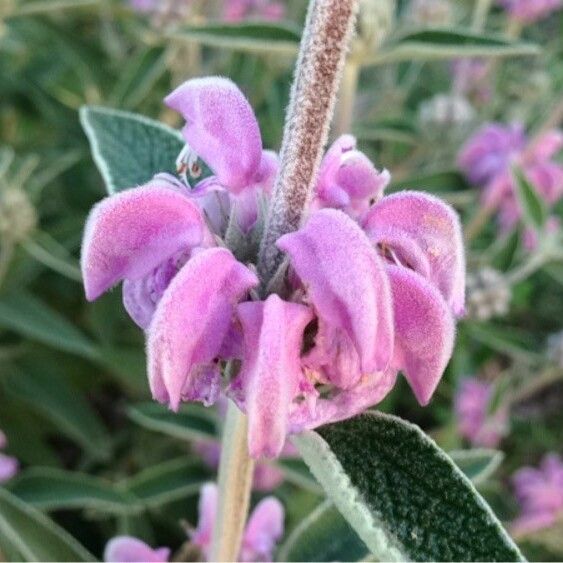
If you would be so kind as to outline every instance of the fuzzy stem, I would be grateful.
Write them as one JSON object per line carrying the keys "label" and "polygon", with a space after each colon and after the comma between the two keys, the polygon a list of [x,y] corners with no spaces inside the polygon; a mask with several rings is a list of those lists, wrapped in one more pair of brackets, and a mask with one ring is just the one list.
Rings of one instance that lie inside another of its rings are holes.
{"label": "fuzzy stem", "polygon": [[254,465],[254,461],[248,456],[247,433],[248,424],[246,416],[230,401],[224,427],[218,479],[219,487],[219,503],[217,517],[214,528],[211,556],[211,561],[237,561],[249,506]]}
{"label": "fuzzy stem", "polygon": [[281,148],[280,169],[276,182],[259,255],[258,270],[265,288],[284,258],[275,245],[276,240],[282,235],[295,230],[299,227],[306,208],[310,201],[334,109],[336,96],[358,8],[358,0],[312,0],[310,4],[296,68]]}

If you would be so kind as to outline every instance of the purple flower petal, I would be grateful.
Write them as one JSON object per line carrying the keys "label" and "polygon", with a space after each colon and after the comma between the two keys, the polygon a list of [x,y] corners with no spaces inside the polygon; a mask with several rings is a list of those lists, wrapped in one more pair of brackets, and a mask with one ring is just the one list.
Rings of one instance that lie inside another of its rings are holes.
{"label": "purple flower petal", "polygon": [[226,78],[212,77],[188,80],[174,90],[165,100],[166,105],[182,114],[187,123],[182,132],[188,144],[208,165],[215,173],[220,183],[234,193],[238,193],[250,184],[260,165],[262,154],[262,144],[259,126],[250,104],[236,85]]}
{"label": "purple flower petal", "polygon": [[284,509],[282,504],[274,497],[267,497],[258,503],[251,515],[245,529],[241,549],[239,556],[240,561],[244,562],[263,561],[261,562],[273,561],[273,554],[276,544],[283,536],[284,528]]}
{"label": "purple flower petal", "polygon": [[385,369],[389,364],[393,348],[393,325],[390,288],[384,266],[369,240],[356,223],[343,212],[330,209],[323,209],[312,214],[305,226],[298,231],[282,236],[277,243],[280,248],[289,254],[291,264],[305,287],[308,297],[315,309],[319,320],[319,328],[315,345],[310,360],[318,364],[324,363],[324,368],[330,381],[340,387],[345,388],[355,385],[363,374]]}
{"label": "purple flower petal", "polygon": [[370,209],[363,221],[364,227],[370,238],[384,249],[392,252],[402,265],[410,267],[425,277],[438,288],[457,316],[463,314],[465,299],[465,256],[461,228],[458,216],[453,209],[437,198],[421,192],[412,191],[394,194],[386,197]]}
{"label": "purple flower petal", "polygon": [[421,406],[427,404],[439,382],[451,356],[455,334],[454,321],[448,306],[436,288],[415,272],[403,267],[388,265],[387,270],[390,278],[393,297],[393,306],[395,322],[395,346],[393,367],[402,370]]}
{"label": "purple flower petal", "polygon": [[0,453],[0,484],[7,481],[16,475],[19,471],[19,463],[17,459],[13,457]]}
{"label": "purple flower petal", "polygon": [[108,542],[104,551],[104,561],[114,563],[134,563],[153,562],[157,563],[168,562],[170,555],[170,549],[165,547],[153,549],[142,541],[136,538],[128,536],[116,536]]}
{"label": "purple flower petal", "polygon": [[249,452],[252,457],[277,457],[281,452],[286,441],[288,412],[291,402],[297,393],[301,374],[300,355],[304,328],[312,319],[312,312],[305,306],[281,300],[277,295],[271,294],[265,302],[247,302],[239,304],[237,311],[239,319],[243,327],[245,350],[241,371],[237,379],[242,387],[244,395],[244,407],[248,415],[249,433],[248,440]]}
{"label": "purple flower petal", "polygon": [[192,248],[200,244],[203,239],[204,227],[203,219],[198,207],[184,195],[162,183],[150,183],[142,187],[128,190],[104,199],[93,208],[87,221],[82,246],[82,270],[87,300],[93,301],[122,279],[137,280],[142,278],[178,251]]}
{"label": "purple flower petal", "polygon": [[213,248],[200,251],[184,266],[172,281],[159,303],[148,331],[148,341],[147,345],[149,380],[154,398],[161,402],[167,402],[173,410],[177,410],[181,400],[198,400],[208,404],[214,402],[219,391],[219,368],[217,358],[230,327],[235,305],[250,288],[258,285],[258,280],[252,272],[236,260],[229,250],[221,248]]}

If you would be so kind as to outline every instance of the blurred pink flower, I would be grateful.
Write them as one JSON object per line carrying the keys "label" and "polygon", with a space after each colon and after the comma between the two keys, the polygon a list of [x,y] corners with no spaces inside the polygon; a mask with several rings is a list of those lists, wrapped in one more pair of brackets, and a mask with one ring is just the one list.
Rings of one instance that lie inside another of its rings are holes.
{"label": "blurred pink flower", "polygon": [[169,560],[171,549],[164,547],[153,549],[142,541],[134,537],[126,536],[116,536],[108,542],[104,551],[104,561],[110,563],[135,563],[140,562],[153,563],[163,563]]}
{"label": "blurred pink flower", "polygon": [[514,535],[522,535],[552,526],[559,518],[563,517],[563,463],[558,454],[548,454],[543,459],[539,468],[526,467],[517,471],[511,480],[522,511],[519,516],[512,524],[511,528]]}
{"label": "blurred pink flower", "polygon": [[[19,463],[17,459],[11,456],[9,456],[0,452],[0,484],[7,481],[13,477],[18,473],[19,469]],[[7,439],[4,433],[0,429],[0,450],[4,449],[7,445]]]}
{"label": "blurred pink flower", "polygon": [[[512,167],[519,168],[549,208],[555,205],[563,196],[563,166],[554,159],[563,147],[563,133],[558,130],[549,130],[534,140],[528,140],[521,125],[506,126],[498,123],[493,123],[484,126],[473,135],[462,148],[458,158],[458,164],[470,181],[482,187],[482,201],[484,206],[492,210],[498,210],[499,225],[503,233],[512,230],[521,218],[522,213],[517,199]],[[556,224],[552,221],[549,226],[552,230]]]}
{"label": "blurred pink flower", "polygon": [[274,21],[281,20],[285,14],[285,7],[282,1],[266,0],[224,0],[223,15],[223,19],[232,23],[239,22],[251,17]]}
{"label": "blurred pink flower", "polygon": [[563,0],[498,0],[498,4],[504,7],[511,17],[526,24],[530,24],[545,18],[563,7]]}
{"label": "blurred pink flower", "polygon": [[[381,401],[393,387],[398,371],[403,371],[419,402],[427,405],[449,360],[454,342],[454,317],[464,313],[465,258],[458,214],[440,200],[422,192],[404,192],[382,197],[389,173],[379,172],[355,146],[354,137],[342,136],[328,151],[320,171],[313,208],[301,229],[281,237],[276,243],[289,257],[288,273],[282,280],[284,300],[274,293],[261,302],[255,289],[260,283],[252,262],[257,254],[260,210],[268,204],[277,167],[277,155],[263,149],[258,123],[248,101],[233,83],[223,78],[190,79],[166,98],[166,103],[186,118],[183,134],[187,144],[179,158],[180,170],[197,176],[199,156],[214,173],[191,188],[169,175],[158,175],[147,184],[106,198],[93,209],[87,221],[82,250],[82,269],[87,299],[93,300],[122,280],[125,309],[147,333],[148,375],[153,398],[177,410],[181,401],[200,401],[209,406],[225,391],[249,417],[248,449],[253,457],[276,457],[282,452],[287,435],[353,416]],[[241,369],[224,385],[220,368],[230,359],[241,360]],[[236,233],[232,251],[226,248],[225,226]],[[211,205],[219,194],[228,205]]]}
{"label": "blurred pink flower", "polygon": [[495,448],[508,432],[508,412],[505,408],[498,409],[494,412],[490,413],[493,386],[475,378],[467,378],[462,381],[455,398],[455,410],[457,418],[458,430],[461,436],[468,440],[474,446]]}
{"label": "blurred pink flower", "polygon": [[466,59],[455,59],[451,65],[451,71],[453,82],[453,87],[456,93],[465,95],[471,98],[478,103],[483,104],[489,102],[492,96],[492,90],[489,77],[489,71],[490,65],[485,59],[477,58]]}

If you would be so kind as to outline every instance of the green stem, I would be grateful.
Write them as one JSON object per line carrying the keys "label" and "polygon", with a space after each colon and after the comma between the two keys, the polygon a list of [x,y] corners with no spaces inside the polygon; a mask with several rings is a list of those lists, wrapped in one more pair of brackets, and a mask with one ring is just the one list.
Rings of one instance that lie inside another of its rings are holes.
{"label": "green stem", "polygon": [[336,115],[334,129],[334,136],[337,137],[346,133],[350,133],[353,121],[354,109],[358,84],[359,76],[361,68],[357,61],[350,59],[345,64],[336,110]]}
{"label": "green stem", "polygon": [[236,561],[239,553],[244,529],[249,506],[254,465],[254,461],[248,456],[247,433],[248,424],[247,418],[233,403],[229,402],[222,441],[222,446],[219,470],[219,501],[218,512],[214,528],[211,555],[211,561]]}

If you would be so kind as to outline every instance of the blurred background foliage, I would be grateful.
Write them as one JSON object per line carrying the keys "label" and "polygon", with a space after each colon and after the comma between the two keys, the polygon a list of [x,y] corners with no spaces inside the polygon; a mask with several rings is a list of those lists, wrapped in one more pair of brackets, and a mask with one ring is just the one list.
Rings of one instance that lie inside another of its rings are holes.
{"label": "blurred background foliage", "polygon": [[[185,525],[195,525],[199,486],[215,476],[192,449],[194,439],[214,439],[221,425],[214,411],[187,405],[178,418],[151,404],[145,372],[142,335],[124,313],[117,290],[90,304],[85,303],[79,268],[79,248],[85,219],[90,207],[104,195],[104,187],[78,119],[78,108],[89,103],[133,111],[179,127],[178,117],[164,108],[162,98],[178,83],[195,75],[220,74],[231,77],[249,97],[259,119],[265,146],[279,149],[297,42],[306,7],[305,0],[287,1],[286,21],[244,27],[204,19],[207,13],[217,16],[217,2],[202,3],[194,13],[181,18],[173,12],[139,13],[120,0],[3,0],[0,12],[0,426],[8,438],[7,452],[21,463],[20,475],[4,484],[11,500],[0,495],[0,517],[16,523],[22,542],[44,557],[64,555],[73,545],[65,530],[98,558],[107,540],[119,532],[133,534],[155,545],[180,545],[186,540]],[[449,2],[447,14],[424,18],[406,0],[365,15],[352,56],[362,55],[368,62],[360,71],[351,129],[364,151],[393,174],[391,190],[407,187],[427,190],[452,201],[468,225],[480,211],[479,195],[456,167],[456,156],[463,142],[485,121],[521,121],[532,134],[550,120],[559,125],[563,74],[562,11],[524,29],[511,29],[504,10],[493,4],[484,24],[475,21],[475,1]],[[478,486],[502,519],[509,521],[517,513],[508,478],[522,465],[536,464],[546,451],[561,451],[563,422],[563,338],[553,339],[548,353],[548,336],[561,331],[563,263],[550,258],[525,270],[534,255],[523,249],[518,232],[500,238],[490,217],[469,244],[469,273],[475,277],[484,268],[493,268],[502,276],[524,266],[524,271],[498,299],[506,299],[507,307],[460,322],[455,354],[429,408],[419,408],[403,380],[380,407],[419,424],[448,451],[470,446],[459,436],[453,403],[462,378],[475,376],[495,386],[494,409],[501,404],[509,409],[510,429],[498,447],[505,455],[498,470]],[[472,53],[489,55],[488,85],[492,92],[486,102],[468,98],[470,113],[452,103],[452,59]],[[286,531],[290,532],[323,498],[305,469],[297,462],[284,465],[286,480],[275,492],[287,508]],[[472,25],[486,37],[513,37],[498,45],[441,35],[417,36],[434,54],[426,57],[404,37],[432,29],[471,31]],[[561,544],[538,536],[523,543],[529,557],[562,559]],[[6,559],[30,558],[24,547],[0,534],[0,549]],[[41,538],[54,533],[59,552],[41,552]],[[446,110],[435,98],[446,95]]]}

